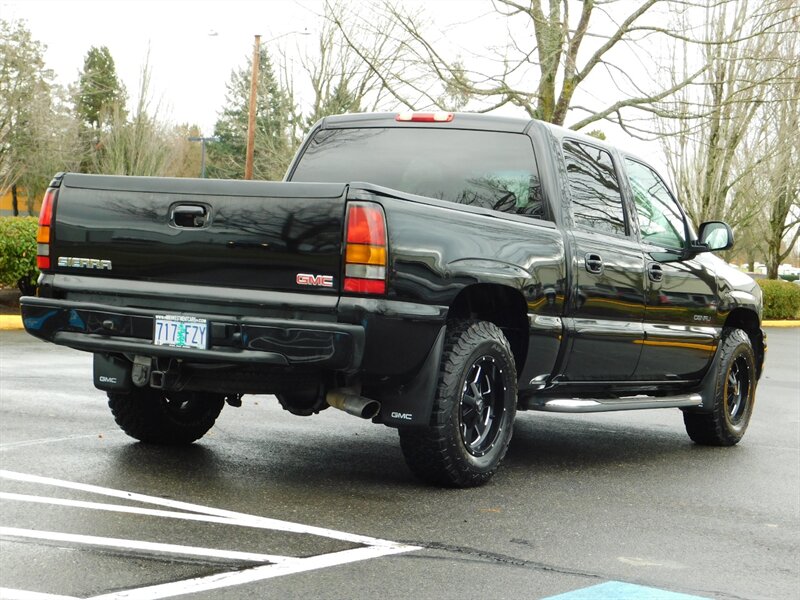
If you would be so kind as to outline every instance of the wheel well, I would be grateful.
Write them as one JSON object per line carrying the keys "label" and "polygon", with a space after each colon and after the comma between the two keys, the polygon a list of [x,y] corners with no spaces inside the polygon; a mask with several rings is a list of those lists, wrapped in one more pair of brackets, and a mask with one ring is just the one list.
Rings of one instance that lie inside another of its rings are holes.
{"label": "wheel well", "polygon": [[724,327],[741,329],[747,334],[751,341],[756,358],[757,377],[760,377],[763,365],[764,353],[763,333],[761,329],[756,313],[750,310],[743,308],[737,308],[732,311],[725,321]]}
{"label": "wheel well", "polygon": [[448,309],[448,319],[473,319],[491,322],[498,326],[509,341],[513,353],[517,373],[520,373],[526,359],[528,350],[528,330],[527,305],[522,294],[513,288],[495,284],[476,284],[463,289],[453,301]]}

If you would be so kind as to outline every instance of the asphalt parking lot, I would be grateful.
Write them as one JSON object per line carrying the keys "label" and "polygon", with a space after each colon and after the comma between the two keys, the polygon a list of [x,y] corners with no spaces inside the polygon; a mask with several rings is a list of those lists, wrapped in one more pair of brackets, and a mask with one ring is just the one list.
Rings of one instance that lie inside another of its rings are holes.
{"label": "asphalt parking lot", "polygon": [[770,329],[767,365],[751,427],[740,446],[726,449],[697,447],[687,439],[678,410],[567,416],[521,412],[504,466],[488,486],[471,490],[443,490],[420,485],[405,468],[395,431],[331,410],[307,419],[289,415],[269,396],[246,397],[241,409],[226,407],[214,429],[198,443],[188,448],[157,448],[136,443],[117,430],[102,394],[91,386],[91,355],[44,344],[18,331],[0,331],[0,598],[297,598],[550,598],[569,600],[608,598],[675,600],[680,598],[783,599],[800,598],[800,329]]}

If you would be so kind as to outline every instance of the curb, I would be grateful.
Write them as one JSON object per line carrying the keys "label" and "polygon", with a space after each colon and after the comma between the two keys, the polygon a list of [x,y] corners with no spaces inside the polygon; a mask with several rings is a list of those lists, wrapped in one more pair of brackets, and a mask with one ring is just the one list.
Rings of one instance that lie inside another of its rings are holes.
{"label": "curb", "polygon": [[[0,315],[0,330],[19,330],[23,329],[21,316],[15,315]],[[775,327],[778,328],[787,328],[800,327],[800,320],[787,320],[783,321],[762,321],[762,327],[769,328]]]}
{"label": "curb", "polygon": [[22,321],[21,316],[17,315],[0,315],[0,330],[16,330],[23,329]]}
{"label": "curb", "polygon": [[762,321],[762,327],[768,328],[772,327],[783,328],[800,327],[800,320],[783,320],[779,321]]}

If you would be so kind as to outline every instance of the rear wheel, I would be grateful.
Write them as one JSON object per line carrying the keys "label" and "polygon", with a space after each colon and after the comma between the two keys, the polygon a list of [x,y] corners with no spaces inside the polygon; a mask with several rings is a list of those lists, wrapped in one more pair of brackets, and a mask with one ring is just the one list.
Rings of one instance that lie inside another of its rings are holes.
{"label": "rear wheel", "polygon": [[715,385],[713,410],[709,413],[684,412],[684,421],[687,433],[693,441],[701,445],[730,446],[738,443],[746,431],[754,406],[756,381],[755,358],[750,339],[744,331],[737,329],[726,329],[723,333],[720,349],[717,358],[719,362]]}
{"label": "rear wheel", "polygon": [[491,323],[480,321],[453,322],[448,327],[431,422],[427,428],[407,428],[399,430],[401,447],[408,466],[416,476],[427,482],[458,487],[470,487],[484,484],[490,479],[503,459],[511,438],[516,406],[516,372],[510,346],[500,329]]}
{"label": "rear wheel", "polygon": [[182,445],[189,444],[203,436],[214,424],[224,405],[224,395],[196,392],[166,392],[149,388],[137,388],[126,394],[108,393],[109,405],[116,422],[126,434],[142,442],[169,445]]}

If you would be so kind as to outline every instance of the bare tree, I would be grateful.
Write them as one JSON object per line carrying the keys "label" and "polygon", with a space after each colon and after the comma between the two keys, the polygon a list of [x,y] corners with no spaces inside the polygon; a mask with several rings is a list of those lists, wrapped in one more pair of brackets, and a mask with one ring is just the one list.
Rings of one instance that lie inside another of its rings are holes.
{"label": "bare tree", "polygon": [[112,111],[106,122],[108,127],[101,133],[95,168],[97,173],[125,175],[162,176],[168,174],[174,155],[174,137],[167,126],[159,118],[159,105],[152,106],[150,83],[149,55],[141,70],[137,102],[128,120],[125,107],[114,103]]}
{"label": "bare tree", "polygon": [[[314,95],[310,111],[303,123],[305,131],[323,116],[348,112],[371,112],[396,107],[398,91],[392,88],[391,77],[404,78],[409,63],[407,50],[404,46],[403,25],[391,14],[371,13],[369,19],[364,18],[362,5],[344,0],[325,1],[323,12],[318,16],[322,24],[315,47],[300,59]],[[380,68],[371,67],[379,62]]]}
{"label": "bare tree", "polygon": [[708,67],[693,84],[682,89],[663,109],[664,115],[656,120],[671,177],[683,202],[695,223],[718,219],[725,220],[735,228],[740,242],[738,251],[752,264],[756,256],[767,255],[771,273],[777,277],[777,265],[791,250],[782,251],[782,242],[797,220],[798,168],[799,70],[797,58],[800,47],[800,7],[790,0],[769,0],[757,3],[740,1],[710,4],[704,11],[687,13],[686,18],[703,24],[702,36],[676,49],[677,79],[693,69],[691,48],[702,47],[701,61]]}
{"label": "bare tree", "polygon": [[[759,211],[756,204],[750,200],[755,182],[752,176],[768,155],[764,142],[768,132],[761,125],[774,85],[787,81],[789,64],[778,56],[778,49],[786,35],[787,12],[792,4],[786,0],[773,0],[756,4],[745,1],[711,4],[704,12],[695,11],[685,17],[704,23],[701,60],[708,67],[694,84],[686,87],[667,105],[657,122],[669,169],[679,195],[696,223],[714,219],[725,219],[733,226],[748,225]],[[691,50],[686,43],[676,56],[675,63],[681,65],[684,73],[694,68],[689,63]],[[697,41],[690,43],[696,49]]]}
{"label": "bare tree", "polygon": [[[531,117],[563,125],[572,110],[583,115],[569,126],[575,130],[603,120],[611,120],[633,131],[630,118],[623,118],[623,111],[635,109],[657,112],[656,103],[670,96],[696,78],[704,67],[664,87],[658,87],[653,75],[658,58],[650,55],[666,40],[670,42],[684,33],[662,25],[672,10],[683,11],[687,1],[650,0],[634,3],[616,1],[533,0],[525,3],[513,0],[492,0],[493,11],[506,23],[508,44],[498,47],[478,47],[472,55],[453,54],[453,47],[442,34],[437,39],[430,32],[423,13],[411,13],[400,4],[386,1],[371,4],[371,10],[362,9],[357,22],[348,24],[337,22],[344,40],[378,76],[399,103],[411,109],[435,108],[449,110],[466,107],[485,113],[509,104],[521,108]],[[374,39],[383,32],[372,25],[376,14],[398,25],[398,29],[382,52],[371,51],[363,41]],[[578,93],[591,82],[615,90],[605,99]],[[631,59],[638,60],[635,76],[627,66]]]}
{"label": "bare tree", "polygon": [[760,222],[767,248],[766,254],[767,274],[770,279],[777,278],[779,265],[796,250],[800,234],[800,59],[800,15],[796,14],[789,24],[788,35],[782,36],[777,58],[778,64],[787,66],[782,78],[770,88],[763,117],[764,147],[770,148],[762,165],[763,177],[759,177],[757,189],[761,192],[761,201],[766,218]]}

